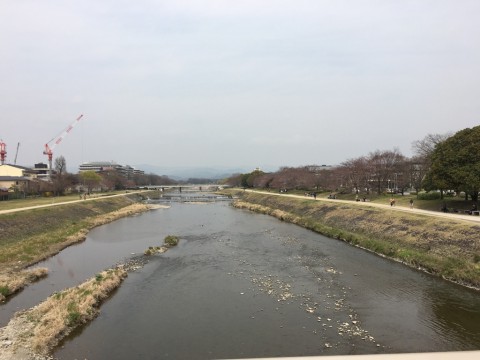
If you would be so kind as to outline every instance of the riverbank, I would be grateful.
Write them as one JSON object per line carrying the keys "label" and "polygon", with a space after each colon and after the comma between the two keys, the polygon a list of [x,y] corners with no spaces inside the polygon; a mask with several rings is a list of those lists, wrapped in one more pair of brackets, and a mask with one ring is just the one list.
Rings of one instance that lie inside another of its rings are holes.
{"label": "riverbank", "polygon": [[[74,330],[93,320],[98,315],[100,305],[118,288],[126,277],[128,272],[134,271],[144,266],[152,255],[165,252],[170,248],[178,244],[178,237],[170,235],[164,239],[164,244],[147,249],[143,255],[135,255],[109,269],[100,272],[80,285],[56,292],[39,304],[27,310],[17,312],[10,320],[6,326],[0,329],[0,360],[15,360],[20,359],[43,360],[52,359],[51,352],[58,344]],[[114,221],[119,218],[140,213],[152,209],[165,207],[160,205],[149,205],[134,203],[114,211],[97,216],[84,219],[90,228]],[[32,269],[20,270],[9,267],[8,275],[1,278],[12,288],[18,283],[18,290],[24,285],[47,275],[47,269],[42,268],[38,270]],[[72,243],[68,240],[85,238],[85,236],[72,236],[61,243],[65,246]],[[51,256],[53,250],[46,249],[41,256]],[[79,233],[84,235],[87,231],[86,227]],[[106,205],[97,203],[97,208]],[[115,206],[119,205],[124,201],[116,202]]]}
{"label": "riverbank", "polygon": [[234,202],[234,206],[277,217],[278,219],[299,225],[332,238],[339,239],[418,269],[471,288],[480,289],[480,240],[478,236],[479,226],[459,220],[440,218],[424,215],[367,206],[357,203],[337,203],[317,201],[308,198],[304,199],[240,191],[234,194],[240,198]]}
{"label": "riverbank", "polygon": [[121,283],[127,275],[126,270],[120,267],[113,269],[106,270],[78,286],[54,294],[38,305],[31,309],[19,312],[12,318],[8,325],[0,329],[0,360],[25,359],[49,359],[48,355],[52,348],[62,339],[77,327],[90,321],[98,315],[98,307]]}
{"label": "riverbank", "polygon": [[140,203],[143,198],[136,195],[126,195],[117,197],[101,198],[91,201],[79,202],[0,215],[0,302],[19,291],[28,284],[48,275],[46,269],[25,269],[57,253],[71,245],[85,240],[87,232],[95,227],[111,222],[120,218],[148,211],[152,206]]}

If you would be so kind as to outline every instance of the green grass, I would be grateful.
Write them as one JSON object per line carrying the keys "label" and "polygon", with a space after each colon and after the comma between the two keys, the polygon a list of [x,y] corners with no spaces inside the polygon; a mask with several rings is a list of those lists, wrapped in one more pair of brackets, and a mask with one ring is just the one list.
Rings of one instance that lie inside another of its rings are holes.
{"label": "green grass", "polygon": [[[0,267],[7,267],[20,262],[23,266],[33,263],[61,250],[69,237],[88,230],[92,227],[92,220],[100,215],[110,213],[132,204],[132,200],[129,196],[104,197],[95,201],[80,202],[52,207],[28,210],[20,212],[7,214],[0,214],[0,227],[1,231],[0,246]],[[135,194],[132,199],[137,199]]]}
{"label": "green grass", "polygon": [[[360,199],[365,195],[370,202],[389,205],[391,198],[394,198],[397,206],[409,207],[411,198],[414,202],[414,207],[420,209],[434,211],[441,211],[444,201],[446,204],[448,209],[457,209],[462,211],[471,209],[472,204],[472,200],[465,201],[463,197],[457,197],[445,196],[444,199],[436,199],[428,200],[418,199],[416,194],[411,195],[391,194],[370,194],[368,195],[360,194]],[[343,200],[348,200],[355,201],[355,194],[338,194],[336,198]],[[320,197],[327,197],[329,194],[321,194]]]}
{"label": "green grass", "polygon": [[[42,205],[48,205],[57,203],[70,202],[80,200],[79,194],[70,194],[65,196],[43,197],[28,197],[24,199],[15,199],[4,201],[0,201],[0,211],[5,210],[9,210]],[[120,191],[115,191],[98,193],[94,193],[91,198],[103,198],[114,195],[121,194],[126,194],[124,189]],[[132,191],[130,194],[137,193]]]}
{"label": "green grass", "polygon": [[7,297],[11,293],[9,288],[7,287],[9,286],[0,286],[0,295],[4,295],[2,296]]}

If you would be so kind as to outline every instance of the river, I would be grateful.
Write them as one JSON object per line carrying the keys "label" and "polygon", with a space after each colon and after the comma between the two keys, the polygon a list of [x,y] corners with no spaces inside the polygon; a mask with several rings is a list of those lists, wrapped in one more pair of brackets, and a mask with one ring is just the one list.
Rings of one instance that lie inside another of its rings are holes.
{"label": "river", "polygon": [[227,202],[195,203],[172,202],[170,208],[154,210],[138,216],[126,218],[92,230],[84,243],[71,247],[40,265],[51,269],[47,279],[29,287],[1,308],[4,321],[13,311],[33,305],[53,292],[76,284],[127,257],[142,253],[149,246],[161,245],[164,237],[170,234],[181,237],[179,245],[160,255],[153,256],[144,267],[130,274],[111,299],[102,305],[100,317],[65,341],[53,356],[59,359],[133,359],[198,359],[387,353],[468,350],[480,350],[480,297],[478,292],[458,286],[313,232],[271,217],[233,208]]}

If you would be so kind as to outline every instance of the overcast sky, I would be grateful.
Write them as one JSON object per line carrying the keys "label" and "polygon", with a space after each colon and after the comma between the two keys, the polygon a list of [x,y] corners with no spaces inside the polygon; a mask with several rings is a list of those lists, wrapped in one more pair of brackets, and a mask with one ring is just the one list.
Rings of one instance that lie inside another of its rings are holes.
{"label": "overcast sky", "polygon": [[54,158],[64,155],[69,172],[76,172],[80,162],[106,160],[133,165],[235,167],[276,169],[280,166],[297,166],[311,164],[334,164],[375,151],[399,148],[404,155],[411,156],[411,144],[428,134],[454,132],[480,124],[480,0],[234,0],[171,0],[1,0],[0,5],[0,137],[7,145],[7,162],[13,163],[18,141],[20,145],[17,164],[28,166],[48,159],[43,154],[44,144],[57,136],[82,113],[83,118],[73,130],[54,150]]}

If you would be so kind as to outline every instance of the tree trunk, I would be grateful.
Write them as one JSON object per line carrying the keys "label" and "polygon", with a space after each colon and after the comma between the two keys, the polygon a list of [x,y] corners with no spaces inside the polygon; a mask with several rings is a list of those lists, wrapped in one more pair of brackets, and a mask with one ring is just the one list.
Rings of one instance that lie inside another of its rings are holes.
{"label": "tree trunk", "polygon": [[471,195],[472,201],[476,202],[478,201],[478,197],[479,193],[478,191],[475,191],[471,193]]}

